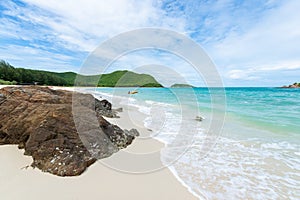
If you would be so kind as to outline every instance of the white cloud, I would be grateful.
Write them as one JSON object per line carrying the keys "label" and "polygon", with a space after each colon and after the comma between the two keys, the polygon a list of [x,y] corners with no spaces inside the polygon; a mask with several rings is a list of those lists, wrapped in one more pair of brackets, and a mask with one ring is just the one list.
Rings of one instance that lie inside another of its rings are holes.
{"label": "white cloud", "polygon": [[[82,57],[96,48],[103,41],[116,34],[136,28],[158,26],[166,28],[172,28],[175,30],[184,30],[185,21],[180,18],[174,18],[170,16],[165,16],[164,11],[160,9],[159,2],[155,2],[150,0],[141,1],[137,0],[113,0],[109,1],[85,0],[77,0],[76,2],[68,0],[64,1],[24,0],[25,5],[19,5],[9,1],[0,3],[4,9],[3,14],[10,17],[2,17],[0,23],[0,36],[6,39],[13,41],[14,48],[24,50],[24,55],[18,54],[11,48],[9,43],[2,46],[3,53],[1,58],[19,66],[23,66],[26,62],[28,67],[35,68],[41,64],[38,59],[42,59],[42,56],[46,56],[45,52],[48,51],[47,58],[48,62],[40,66],[48,66],[50,71],[58,68],[56,57],[52,56],[54,52],[73,54],[77,67],[83,60],[79,61],[76,57],[80,52]],[[28,60],[28,54],[34,49],[41,53]],[[66,68],[75,63],[67,59],[64,62]],[[76,70],[73,66],[72,70]],[[18,60],[17,56],[20,56]]]}
{"label": "white cloud", "polygon": [[112,0],[108,1],[88,0],[77,0],[75,4],[73,0],[56,1],[40,0],[24,0],[26,2],[39,7],[47,11],[56,15],[56,17],[48,16],[42,16],[33,14],[26,16],[29,20],[46,25],[53,30],[53,31],[61,41],[65,42],[71,48],[79,47],[83,51],[91,51],[101,42],[105,39],[125,31],[142,27],[157,26],[168,28],[173,28],[179,31],[183,31],[185,22],[180,18],[166,17],[161,9],[160,10],[152,0],[139,1],[135,0]]}
{"label": "white cloud", "polygon": [[231,70],[227,73],[227,77],[231,79],[238,80],[255,80],[260,78],[251,74],[252,71],[251,70],[249,71],[243,70],[239,70],[235,69],[237,70]]}
{"label": "white cloud", "polygon": [[274,74],[274,73],[278,74],[282,74],[282,72],[287,71],[294,71],[297,73],[300,69],[300,59],[299,61],[287,62],[269,64],[263,65],[259,65],[254,67],[250,65],[251,66],[244,66],[234,69],[230,70],[226,73],[224,77],[229,79],[236,80],[244,80],[246,81],[263,79],[270,78],[275,75]]}
{"label": "white cloud", "polygon": [[245,68],[245,69],[262,67],[268,65],[268,69],[272,68],[271,64],[276,69],[289,69],[293,68],[295,64],[295,60],[299,60],[298,52],[300,52],[300,15],[299,11],[300,7],[300,1],[293,0],[295,1],[286,1],[279,7],[272,9],[266,11],[261,21],[247,30],[241,33],[233,33],[222,41],[212,46],[209,51],[215,57],[218,64],[224,66],[228,66],[228,68]]}
{"label": "white cloud", "polygon": [[259,70],[264,71],[272,71],[289,70],[293,70],[300,69],[300,60],[296,61],[285,61],[285,62],[269,64],[258,67]]}

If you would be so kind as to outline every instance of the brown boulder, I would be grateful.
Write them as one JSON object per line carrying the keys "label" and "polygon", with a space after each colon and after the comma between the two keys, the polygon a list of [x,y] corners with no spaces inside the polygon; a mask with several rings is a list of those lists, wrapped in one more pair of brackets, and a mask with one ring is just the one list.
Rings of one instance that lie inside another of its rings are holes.
{"label": "brown boulder", "polygon": [[0,89],[0,145],[7,144],[18,144],[20,148],[25,148],[25,154],[33,157],[33,161],[32,166],[53,174],[61,176],[72,176],[79,175],[85,171],[87,167],[94,163],[97,160],[111,155],[119,150],[128,146],[139,133],[134,129],[128,131],[111,124],[105,120],[102,116],[113,117],[117,117],[117,112],[113,110],[111,104],[105,100],[100,101],[89,94],[73,93],[69,91],[53,90],[46,87],[40,87],[33,86],[29,87],[8,87]]}

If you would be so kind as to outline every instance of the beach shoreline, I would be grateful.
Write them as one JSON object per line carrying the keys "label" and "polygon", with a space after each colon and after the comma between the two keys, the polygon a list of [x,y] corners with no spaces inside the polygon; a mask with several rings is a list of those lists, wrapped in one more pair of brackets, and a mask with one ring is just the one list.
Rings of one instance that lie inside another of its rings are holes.
{"label": "beach shoreline", "polygon": [[[1,197],[5,199],[38,199],[42,198],[47,199],[98,199],[102,198],[109,199],[167,199],[198,199],[181,184],[174,175],[169,168],[165,167],[152,173],[145,173],[137,174],[121,172],[102,163],[108,163],[113,159],[117,159],[123,151],[128,153],[145,153],[160,150],[164,145],[156,139],[150,138],[151,131],[144,127],[143,120],[145,116],[135,108],[127,108],[123,108],[123,112],[119,112],[120,118],[106,118],[109,122],[117,125],[123,129],[128,129],[135,128],[140,132],[141,136],[135,139],[131,145],[110,157],[100,160],[93,165],[89,167],[87,171],[78,177],[58,177],[30,167],[26,168],[32,161],[31,157],[23,155],[23,150],[18,150],[17,145],[4,145],[0,146],[0,160],[2,164],[0,172],[1,181],[0,186]],[[54,89],[74,90],[74,88],[56,87],[50,87]],[[113,104],[114,108],[121,106]],[[15,188],[18,188],[18,192],[15,192]],[[1,88],[6,86],[0,85]],[[154,162],[162,162],[158,160]]]}

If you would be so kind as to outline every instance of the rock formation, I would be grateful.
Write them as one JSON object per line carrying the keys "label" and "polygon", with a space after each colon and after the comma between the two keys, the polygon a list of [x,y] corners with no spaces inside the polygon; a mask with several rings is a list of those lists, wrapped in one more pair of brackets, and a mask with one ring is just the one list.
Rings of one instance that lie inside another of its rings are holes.
{"label": "rock formation", "polygon": [[33,162],[31,166],[36,167],[46,172],[60,176],[74,176],[79,175],[85,171],[87,167],[94,163],[98,159],[107,157],[131,144],[134,138],[139,135],[135,129],[129,130],[123,130],[117,126],[109,123],[101,116],[112,117],[117,117],[117,111],[113,110],[111,104],[106,100],[100,101],[89,94],[73,93],[69,91],[53,90],[46,87],[40,87],[32,86],[30,87],[8,87],[0,89],[0,145],[7,144],[17,144],[19,148],[25,149],[25,155],[33,156]]}
{"label": "rock formation", "polygon": [[287,85],[280,87],[283,88],[300,88],[300,83],[294,83],[294,84],[286,86]]}

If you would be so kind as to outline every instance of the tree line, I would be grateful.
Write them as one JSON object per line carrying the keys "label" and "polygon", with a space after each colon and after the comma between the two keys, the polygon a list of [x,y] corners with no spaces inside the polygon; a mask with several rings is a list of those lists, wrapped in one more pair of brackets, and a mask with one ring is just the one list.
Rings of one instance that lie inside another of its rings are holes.
{"label": "tree line", "polygon": [[51,72],[36,70],[27,69],[21,68],[16,68],[12,66],[8,63],[2,60],[0,62],[0,81],[3,83],[7,83],[9,82],[13,84],[34,84],[43,85],[64,86],[69,86],[73,84],[69,82],[60,77],[56,74]]}
{"label": "tree line", "polygon": [[0,64],[0,84],[5,84],[9,85],[14,84],[33,84],[42,85],[65,86],[73,86],[76,79],[76,86],[109,87],[164,87],[154,79],[151,75],[145,74],[138,74],[127,70],[117,71],[108,74],[96,75],[83,75],[77,74],[73,72],[67,72],[61,73],[46,71],[28,69],[20,68],[16,68],[1,59]]}

